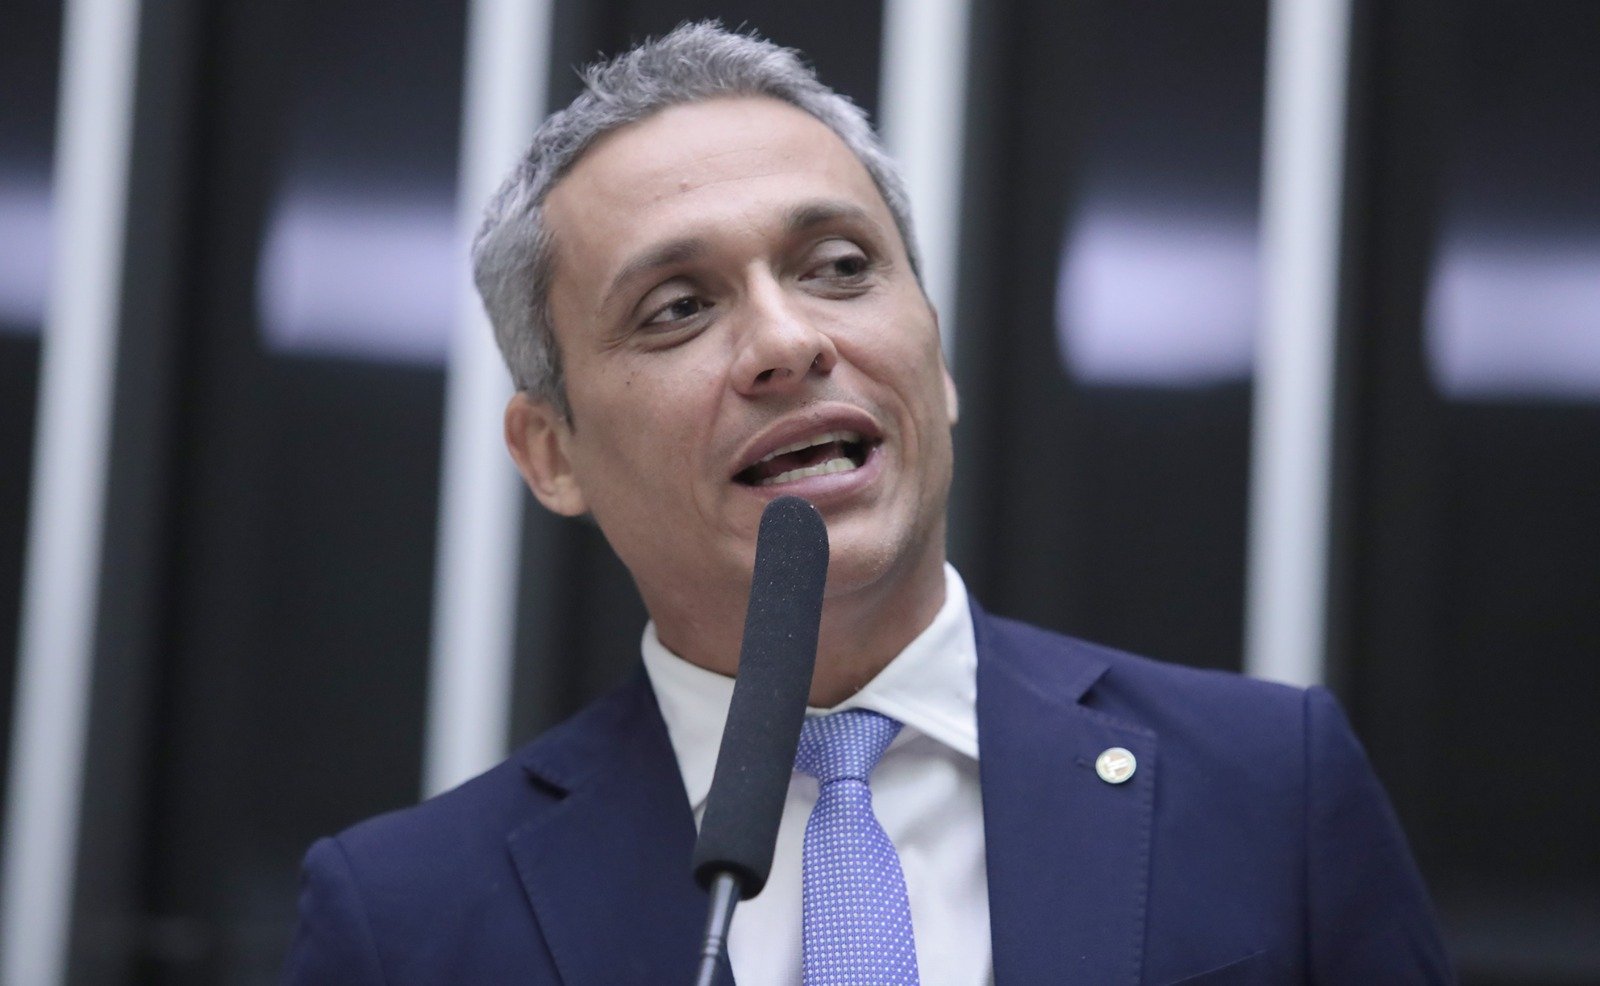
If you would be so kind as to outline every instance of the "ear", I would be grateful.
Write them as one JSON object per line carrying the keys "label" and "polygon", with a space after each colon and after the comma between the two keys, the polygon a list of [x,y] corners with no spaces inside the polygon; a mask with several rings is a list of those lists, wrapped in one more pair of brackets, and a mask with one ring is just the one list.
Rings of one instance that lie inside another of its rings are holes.
{"label": "ear", "polygon": [[530,490],[543,506],[555,513],[568,517],[584,514],[588,508],[568,453],[571,431],[570,423],[547,401],[518,391],[508,402],[504,419],[504,438],[509,451]]}
{"label": "ear", "polygon": [[[947,360],[941,348],[940,360],[948,422],[952,427],[957,424],[959,417],[959,400],[957,390],[952,376],[949,371]],[[929,300],[928,305],[932,314],[936,338],[942,338],[942,331],[940,327],[940,317],[937,308]]]}

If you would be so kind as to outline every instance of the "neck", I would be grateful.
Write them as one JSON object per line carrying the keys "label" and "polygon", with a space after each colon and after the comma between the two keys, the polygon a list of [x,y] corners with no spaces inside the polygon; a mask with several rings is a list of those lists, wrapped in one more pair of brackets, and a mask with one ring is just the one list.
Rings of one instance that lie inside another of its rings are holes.
{"label": "neck", "polygon": [[946,598],[942,557],[926,571],[918,571],[915,583],[891,587],[886,591],[861,591],[825,602],[809,704],[818,708],[832,708],[862,689],[933,622]]}
{"label": "neck", "polygon": [[[908,565],[906,571],[892,573],[864,585],[830,586],[824,602],[814,675],[808,702],[813,707],[828,708],[839,704],[864,687],[934,620],[945,600],[943,544],[939,538],[936,550]],[[715,613],[656,605],[660,600],[645,599],[665,647],[692,663],[727,676],[735,675],[743,631],[743,606],[736,613],[722,607]]]}

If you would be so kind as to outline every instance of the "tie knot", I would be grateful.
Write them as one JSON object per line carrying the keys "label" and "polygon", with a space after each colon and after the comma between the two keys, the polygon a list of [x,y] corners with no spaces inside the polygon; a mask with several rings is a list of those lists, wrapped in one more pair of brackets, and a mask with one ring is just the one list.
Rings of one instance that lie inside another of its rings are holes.
{"label": "tie knot", "polygon": [[871,772],[900,729],[901,722],[862,708],[805,719],[796,755],[795,768],[824,784],[849,777],[866,783]]}

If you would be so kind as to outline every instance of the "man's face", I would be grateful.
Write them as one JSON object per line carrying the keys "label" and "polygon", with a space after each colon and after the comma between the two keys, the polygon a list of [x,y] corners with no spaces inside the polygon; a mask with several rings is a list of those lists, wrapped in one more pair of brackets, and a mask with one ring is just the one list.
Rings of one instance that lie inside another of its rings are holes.
{"label": "man's face", "polygon": [[941,564],[956,399],[939,348],[936,318],[915,280],[892,217],[864,167],[832,132],[806,113],[774,99],[741,97],[674,107],[607,135],[550,191],[544,211],[557,251],[550,300],[572,414],[570,424],[519,396],[508,419],[508,439],[537,496],[561,514],[590,511],[630,571],[658,622],[693,618],[709,593],[727,590],[740,602],[749,578],[760,514],[768,501],[784,493],[806,497],[824,513],[831,539],[829,597],[900,578],[912,579]]}

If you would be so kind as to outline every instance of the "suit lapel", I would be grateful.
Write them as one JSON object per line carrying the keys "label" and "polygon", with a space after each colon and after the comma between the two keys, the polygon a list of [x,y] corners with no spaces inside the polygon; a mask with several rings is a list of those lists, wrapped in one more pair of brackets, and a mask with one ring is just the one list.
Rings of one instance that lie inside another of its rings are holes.
{"label": "suit lapel", "polygon": [[[634,683],[530,747],[522,759],[525,769],[550,798],[544,809],[509,837],[508,844],[545,941],[563,980],[572,984],[688,981],[693,975],[708,902],[689,874],[695,827],[670,742],[648,682],[642,672]],[[731,982],[724,961],[723,982]]]}
{"label": "suit lapel", "polygon": [[[1157,745],[1154,733],[1086,706],[1082,701],[1108,665],[1064,639],[992,617],[973,605],[977,641],[980,762],[995,978],[997,982],[1137,983],[1141,972]],[[567,983],[672,981],[692,976],[707,900],[688,875],[695,828],[666,730],[647,681],[641,673],[633,684],[558,729],[525,751],[523,765],[547,799],[540,811],[508,837],[508,846],[550,952]],[[1099,753],[1115,745],[1131,750],[1139,764],[1132,778],[1117,786],[1101,780],[1094,766]],[[724,960],[721,982],[733,981]]]}
{"label": "suit lapel", "polygon": [[[1154,733],[1086,706],[1082,700],[1109,665],[1062,638],[989,616],[973,606],[978,648],[978,706],[980,762],[995,978],[997,982],[1138,983],[1141,972],[1157,745]],[[1137,757],[1137,770],[1122,784],[1101,780],[1095,761],[1109,747],[1124,747]]]}

